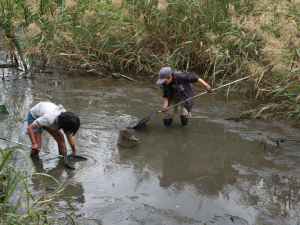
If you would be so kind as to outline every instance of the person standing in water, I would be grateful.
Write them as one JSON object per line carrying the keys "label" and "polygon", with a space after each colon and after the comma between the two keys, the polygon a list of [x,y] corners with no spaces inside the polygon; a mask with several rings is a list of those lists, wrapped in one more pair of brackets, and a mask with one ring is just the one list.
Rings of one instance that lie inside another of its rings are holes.
{"label": "person standing in water", "polygon": [[163,122],[166,127],[171,127],[173,120],[173,116],[178,110],[176,106],[173,113],[169,108],[173,104],[183,101],[186,101],[179,105],[180,109],[180,119],[182,126],[186,126],[188,124],[188,120],[191,115],[191,112],[193,104],[192,99],[187,100],[195,95],[193,90],[192,83],[198,83],[205,87],[208,92],[211,92],[211,86],[206,82],[200,78],[194,73],[183,72],[175,71],[170,67],[162,67],[159,72],[159,78],[156,83],[162,88],[163,96],[163,102],[162,111],[165,113],[164,117]]}
{"label": "person standing in water", "polygon": [[27,132],[32,144],[31,149],[31,157],[38,157],[42,144],[42,133],[45,129],[55,140],[58,146],[59,154],[65,157],[67,156],[67,151],[64,133],[72,150],[72,155],[76,156],[76,151],[75,136],[80,126],[80,120],[78,116],[71,112],[67,112],[62,105],[57,105],[51,102],[40,102],[31,108],[28,114],[27,119],[28,123]]}

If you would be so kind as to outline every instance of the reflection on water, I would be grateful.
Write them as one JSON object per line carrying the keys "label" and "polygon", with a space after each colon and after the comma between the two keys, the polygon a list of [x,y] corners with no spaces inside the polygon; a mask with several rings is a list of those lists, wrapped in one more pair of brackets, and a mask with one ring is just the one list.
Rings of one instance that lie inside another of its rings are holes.
{"label": "reflection on water", "polygon": [[[75,174],[74,171],[68,170],[65,169],[64,163],[63,159],[58,159],[52,169],[44,169],[44,165],[43,160],[39,159],[33,159],[32,162],[33,167],[36,173],[48,174],[58,180],[60,184],[64,184],[64,190],[61,196],[61,200],[64,200],[70,204],[77,205],[78,209],[78,203],[81,204],[85,203],[84,194],[84,190],[80,182],[75,181],[73,178]],[[33,175],[32,180],[33,190],[38,193],[42,191],[45,192],[49,191],[53,191],[53,186],[55,189],[58,185],[52,180],[48,177],[44,177],[40,175]]]}
{"label": "reflection on water", "polygon": [[[0,116],[0,136],[8,139],[28,144],[29,140],[21,130],[25,116],[30,107],[40,101],[49,100],[62,105],[67,109],[80,115],[82,126],[77,136],[77,140],[80,154],[87,156],[89,161],[75,163],[76,171],[70,171],[64,168],[62,161],[57,158],[57,146],[47,133],[43,134],[43,154],[40,161],[33,161],[28,169],[32,169],[36,172],[49,174],[65,185],[65,190],[57,201],[57,207],[67,211],[74,211],[80,216],[79,220],[87,218],[98,223],[112,225],[132,224],[224,224],[296,224],[299,220],[299,199],[298,194],[300,174],[298,167],[300,158],[295,146],[287,146],[275,154],[266,152],[263,145],[255,139],[253,133],[265,125],[249,123],[230,123],[215,119],[233,114],[238,105],[235,101],[230,105],[226,105],[223,100],[215,96],[204,96],[196,105],[195,116],[205,115],[209,119],[194,119],[188,127],[181,128],[178,120],[171,129],[163,128],[159,115],[150,122],[148,128],[138,133],[141,143],[136,148],[128,150],[123,149],[119,151],[117,144],[119,130],[128,126],[147,114],[160,105],[159,92],[148,86],[136,85],[123,80],[98,79],[94,77],[79,77],[74,74],[70,76],[55,73],[49,74],[32,75],[32,79],[14,79],[12,74],[5,81],[0,83],[1,101],[7,105],[10,113],[9,117]],[[36,195],[49,192],[56,187],[54,182],[34,175],[32,179],[33,190]],[[26,166],[21,157],[16,157],[15,162],[18,167]],[[14,145],[0,141],[0,148]],[[29,155],[29,149],[23,148],[24,153]],[[275,132],[271,126],[265,128]]]}

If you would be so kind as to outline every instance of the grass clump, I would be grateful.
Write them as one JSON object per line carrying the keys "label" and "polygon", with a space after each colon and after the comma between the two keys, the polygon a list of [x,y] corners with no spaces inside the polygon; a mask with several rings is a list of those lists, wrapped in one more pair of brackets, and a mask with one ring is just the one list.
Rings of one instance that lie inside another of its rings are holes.
{"label": "grass clump", "polygon": [[17,151],[17,149],[0,149],[0,224],[3,225],[45,225],[64,224],[54,217],[50,216],[54,214],[55,210],[52,203],[54,198],[63,190],[61,186],[57,184],[57,189],[53,192],[51,194],[35,197],[31,194],[29,180],[31,176],[47,177],[49,179],[56,180],[53,178],[46,174],[31,174],[18,169],[14,162],[14,155]]}

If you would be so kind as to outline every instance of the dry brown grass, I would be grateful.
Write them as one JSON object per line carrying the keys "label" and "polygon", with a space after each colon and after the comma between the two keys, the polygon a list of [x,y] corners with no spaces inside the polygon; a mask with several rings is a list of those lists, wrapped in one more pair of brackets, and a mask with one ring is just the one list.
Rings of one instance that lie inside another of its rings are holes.
{"label": "dry brown grass", "polygon": [[91,22],[95,20],[96,15],[96,11],[92,10],[86,10],[82,18],[82,23],[85,24],[91,23]]}
{"label": "dry brown grass", "polygon": [[42,52],[39,46],[36,46],[26,49],[25,55],[40,55]]}
{"label": "dry brown grass", "polygon": [[258,34],[262,39],[265,44],[265,46],[262,51],[264,62],[268,62],[274,66],[272,70],[274,72],[283,74],[289,72],[291,63],[286,59],[287,53],[292,51],[296,48],[300,48],[299,27],[295,19],[289,15],[289,9],[292,7],[299,7],[300,0],[289,1],[275,0],[263,0],[259,1],[255,1],[255,11],[250,15],[242,17],[236,15],[234,8],[230,7],[230,12],[233,22],[249,32]]}
{"label": "dry brown grass", "polygon": [[77,2],[74,0],[65,0],[65,4],[67,8],[73,8],[77,6]]}
{"label": "dry brown grass", "polygon": [[39,8],[39,0],[26,0],[26,2],[25,0],[26,4],[32,11],[33,12],[35,13],[38,12]]}
{"label": "dry brown grass", "polygon": [[32,38],[41,33],[41,29],[38,24],[34,23],[31,23],[27,28],[26,32],[25,34],[27,38]]}
{"label": "dry brown grass", "polygon": [[159,0],[158,3],[158,5],[157,6],[160,11],[165,11],[167,9],[168,5],[168,4],[167,0]]}
{"label": "dry brown grass", "polygon": [[71,32],[62,32],[61,34],[64,40],[69,43],[73,43],[74,39],[73,41],[73,36]]}
{"label": "dry brown grass", "polygon": [[117,8],[121,8],[123,3],[123,0],[112,0],[112,2],[113,6]]}

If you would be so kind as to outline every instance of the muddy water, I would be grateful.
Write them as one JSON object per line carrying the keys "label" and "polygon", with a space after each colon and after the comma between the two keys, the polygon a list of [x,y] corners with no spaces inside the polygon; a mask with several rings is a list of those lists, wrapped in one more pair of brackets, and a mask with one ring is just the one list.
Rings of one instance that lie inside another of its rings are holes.
{"label": "muddy water", "polygon": [[[299,147],[295,141],[283,142],[278,148],[268,137],[282,137],[300,140],[299,131],[277,124],[249,121],[239,123],[227,121],[223,119],[236,114],[242,100],[233,99],[228,102],[218,96],[205,96],[196,102],[194,117],[188,127],[181,128],[178,121],[169,130],[163,127],[159,116],[153,119],[147,128],[137,134],[141,141],[138,147],[129,150],[117,147],[118,131],[135,122],[160,105],[159,92],[152,86],[144,84],[135,84],[122,80],[99,79],[95,77],[57,74],[35,74],[28,78],[18,78],[14,74],[6,73],[5,81],[0,82],[1,103],[6,103],[10,112],[10,116],[0,115],[0,136],[11,140],[29,144],[29,140],[24,133],[24,119],[31,106],[40,101],[49,100],[59,104],[63,104],[65,108],[78,114],[82,122],[82,126],[77,136],[78,151],[90,160],[75,163],[76,171],[66,170],[60,160],[56,158],[57,150],[55,142],[45,132],[43,142],[43,149],[40,161],[32,161],[28,158],[30,150],[25,147],[18,147],[22,150],[15,160],[20,168],[24,167],[35,172],[44,172],[53,176],[65,185],[65,190],[55,202],[57,209],[70,213],[75,217],[77,222],[82,224],[125,225],[143,224],[147,225],[234,224],[269,225],[300,224],[299,178],[300,160]],[[32,181],[32,188],[35,195],[50,193],[56,186],[52,181],[33,176]],[[0,148],[16,145],[0,141]]]}

